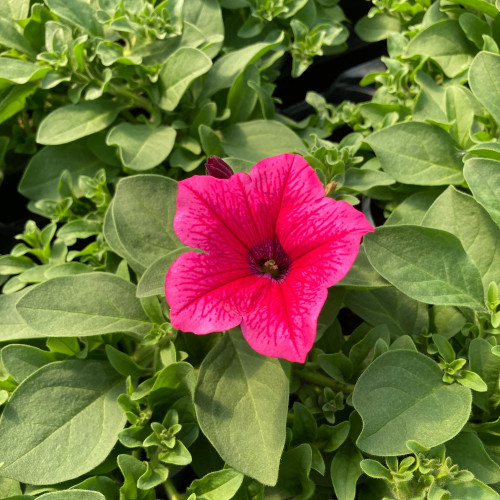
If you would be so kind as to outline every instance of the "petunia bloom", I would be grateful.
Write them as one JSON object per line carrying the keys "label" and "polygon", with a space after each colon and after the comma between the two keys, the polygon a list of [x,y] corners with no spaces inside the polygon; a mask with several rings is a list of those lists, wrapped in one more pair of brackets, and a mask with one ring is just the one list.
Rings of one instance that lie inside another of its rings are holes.
{"label": "petunia bloom", "polygon": [[179,257],[170,268],[166,276],[165,291],[172,325],[179,330],[203,334],[228,330],[240,325],[244,337],[256,352],[303,363],[315,339],[318,316],[327,296],[327,289],[343,278],[355,260],[363,234],[374,230],[363,214],[345,202],[325,197],[323,187],[314,171],[300,155],[282,154],[259,161],[248,174],[241,172],[224,179],[207,176],[194,176],[179,183],[174,230],[182,242],[205,252],[188,251]]}

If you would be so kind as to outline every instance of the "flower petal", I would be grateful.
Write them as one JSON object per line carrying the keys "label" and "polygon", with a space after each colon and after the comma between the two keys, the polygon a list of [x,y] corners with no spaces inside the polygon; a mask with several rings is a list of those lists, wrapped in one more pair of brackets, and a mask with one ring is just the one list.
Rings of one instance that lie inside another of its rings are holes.
{"label": "flower petal", "polygon": [[375,231],[363,214],[344,201],[338,201],[328,198],[324,198],[314,203],[297,208],[282,211],[278,220],[277,229],[278,238],[286,252],[292,260],[293,269],[300,272],[303,279],[311,280],[317,284],[328,287],[333,285],[342,279],[351,267],[358,253],[361,239],[365,233]]}
{"label": "flower petal", "polygon": [[170,308],[170,319],[173,326],[180,330],[202,334],[231,329],[241,323],[243,315],[253,308],[255,296],[259,294],[262,284],[257,277],[251,275],[247,261],[235,255],[234,259],[230,262],[204,254],[199,254],[193,251],[188,251],[175,260],[167,274],[165,284],[165,295]]}
{"label": "flower petal", "polygon": [[269,279],[261,278],[265,282],[265,286],[255,302],[253,311],[245,316],[241,325],[242,332],[249,345],[256,351],[267,356],[284,358],[296,362],[304,362],[307,355],[313,344],[316,334],[318,316],[327,296],[327,288],[319,287],[308,281],[301,281],[300,276],[292,271],[283,282],[278,283]]}
{"label": "flower petal", "polygon": [[253,166],[249,174],[252,180],[251,184],[247,186],[248,198],[255,221],[268,221],[267,226],[261,229],[262,240],[275,237],[275,227],[280,211],[301,207],[324,197],[324,189],[316,174],[303,157],[287,153],[264,159]]}
{"label": "flower petal", "polygon": [[247,194],[245,186],[252,182],[247,173],[240,173],[232,176],[228,179],[219,179],[209,176],[194,176],[179,183],[177,202],[177,211],[174,221],[174,229],[178,237],[184,244],[210,252],[215,252],[224,254],[237,252],[242,255],[246,255],[250,247],[261,240],[254,217],[248,205]]}

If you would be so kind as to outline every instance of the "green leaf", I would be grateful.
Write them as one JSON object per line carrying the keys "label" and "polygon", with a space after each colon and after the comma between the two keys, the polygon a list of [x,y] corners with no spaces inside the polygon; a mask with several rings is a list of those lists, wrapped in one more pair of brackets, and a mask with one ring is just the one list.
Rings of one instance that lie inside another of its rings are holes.
{"label": "green leaf", "polygon": [[446,449],[447,455],[451,457],[454,464],[456,464],[462,469],[466,469],[473,473],[476,478],[486,484],[493,484],[500,481],[500,465],[495,462],[488,454],[480,438],[473,432],[461,432],[454,438],[446,443]]}
{"label": "green leaf", "polygon": [[165,278],[168,270],[174,261],[182,254],[186,251],[186,248],[182,247],[168,253],[154,262],[146,269],[139,282],[137,288],[137,297],[142,298],[157,295],[164,296]]}
{"label": "green leaf", "polygon": [[420,191],[409,196],[396,207],[384,224],[385,226],[392,225],[399,225],[403,224],[412,225],[421,225],[422,220],[428,210],[437,197],[441,194],[442,189],[438,188],[431,188]]}
{"label": "green leaf", "polygon": [[220,341],[209,353],[201,364],[195,395],[196,412],[201,429],[223,459],[237,470],[267,485],[276,485],[281,455],[285,440],[286,419],[288,404],[288,380],[278,360],[262,356],[251,349],[241,335],[236,330],[225,334]]}
{"label": "green leaf", "polygon": [[264,42],[248,45],[241,49],[232,51],[218,59],[208,73],[203,90],[202,97],[210,97],[218,91],[227,88],[231,87],[234,81],[241,73],[245,67],[260,58],[266,53],[280,44],[284,38],[284,34],[281,32],[277,39],[271,43]]}
{"label": "green leaf", "polygon": [[318,430],[316,420],[309,410],[305,406],[298,402],[293,403],[294,418],[292,430],[292,438],[291,445],[297,445],[306,442],[314,442],[316,439]]}
{"label": "green leaf", "polygon": [[124,108],[123,104],[103,99],[81,102],[77,104],[72,104],[61,107],[57,109],[44,118],[40,124],[37,134],[37,142],[46,145],[55,145],[64,144],[100,131],[110,125],[116,118],[119,112]]}
{"label": "green leaf", "polygon": [[23,84],[33,80],[41,79],[50,68],[37,65],[29,61],[7,57],[0,57],[0,79],[6,80],[18,84]]}
{"label": "green leaf", "polygon": [[500,124],[500,55],[487,52],[479,52],[472,62],[469,72],[469,83],[472,91],[477,98],[493,117],[497,124]]}
{"label": "green leaf", "polygon": [[106,241],[112,250],[117,254],[125,259],[124,263],[129,265],[139,274],[144,271],[145,267],[136,260],[127,250],[123,245],[118,236],[113,211],[113,200],[112,200],[105,215],[103,227],[103,234]]}
{"label": "green leaf", "polygon": [[323,451],[327,453],[333,452],[339,448],[346,440],[349,434],[350,430],[350,421],[345,420],[334,426],[323,424],[319,427],[318,434],[318,441],[324,441]]}
{"label": "green leaf", "polygon": [[145,369],[140,366],[128,355],[108,344],[105,347],[105,351],[109,361],[113,368],[119,373],[124,376],[139,377],[149,374],[151,372]]}
{"label": "green leaf", "polygon": [[12,17],[15,20],[21,19],[25,19],[29,17],[30,7],[30,0],[8,0]]}
{"label": "green leaf", "polygon": [[108,134],[106,140],[106,144],[117,146],[122,163],[126,166],[137,171],[142,171],[150,169],[158,165],[166,159],[170,153],[173,147],[176,135],[176,131],[172,128],[167,126],[163,126],[156,128],[152,128],[147,125],[135,125],[123,122],[112,128]]}
{"label": "green leaf", "polygon": [[233,125],[229,127],[222,132],[222,146],[226,155],[254,162],[255,163],[267,157],[283,153],[296,151],[303,148],[302,140],[288,127],[279,122],[270,120],[254,120]]}
{"label": "green leaf", "polygon": [[312,459],[312,450],[310,444],[304,443],[294,448],[288,449],[283,455],[280,468],[280,472],[277,487],[278,491],[283,492],[278,498],[310,498],[314,490],[314,482],[308,477],[311,471]]}
{"label": "green leaf", "polygon": [[27,54],[35,58],[36,54],[25,39],[23,35],[23,31],[17,23],[16,23],[10,18],[1,16],[0,19],[0,45],[8,48],[15,49],[22,54]]}
{"label": "green leaf", "polygon": [[390,33],[395,32],[399,33],[401,28],[398,18],[380,13],[376,13],[378,14],[372,17],[364,16],[355,24],[355,33],[365,42],[375,42],[386,39]]}
{"label": "green leaf", "polygon": [[17,304],[17,310],[29,326],[49,337],[69,337],[99,335],[116,332],[124,332],[137,336],[143,336],[153,327],[143,311],[139,301],[135,296],[136,287],[131,283],[115,275],[97,272],[78,275],[56,278],[45,282],[31,289]]}
{"label": "green leaf", "polygon": [[474,403],[482,409],[486,411],[489,407],[500,395],[499,378],[500,380],[500,357],[492,353],[492,345],[484,339],[480,338],[474,338],[469,345],[469,357],[470,369],[478,374],[484,381],[487,385],[487,391],[483,393],[473,392]]}
{"label": "green leaf", "polygon": [[68,490],[53,492],[51,492],[35,497],[39,500],[105,500],[104,495],[96,491],[83,490],[75,489]]}
{"label": "green leaf", "polygon": [[477,392],[487,392],[487,384],[483,381],[481,377],[474,372],[467,370],[461,370],[460,375],[456,380],[460,384],[473,390]]}
{"label": "green leaf", "polygon": [[173,228],[173,220],[176,210],[177,182],[169,178],[155,175],[144,174],[121,179],[117,186],[113,203],[111,207],[116,234],[120,244],[125,250],[127,255],[122,256],[132,255],[134,261],[139,263],[143,271],[161,257],[183,246],[175,234]]}
{"label": "green leaf", "polygon": [[208,56],[198,49],[186,47],[182,47],[175,52],[166,60],[161,69],[159,75],[162,86],[162,93],[159,104],[162,109],[166,111],[172,111],[176,108],[187,89],[196,78],[206,73],[212,67],[212,61]]}
{"label": "green leaf", "polygon": [[42,149],[32,157],[24,173],[18,188],[21,194],[33,201],[44,199],[59,199],[58,183],[62,173],[66,170],[70,173],[74,186],[78,185],[78,176],[83,175],[92,177],[101,169],[105,167],[108,179],[116,173],[118,169],[108,166],[95,156],[84,141],[78,141],[70,144],[58,146],[49,146]]}
{"label": "green leaf", "polygon": [[474,46],[466,37],[457,20],[447,19],[432,24],[417,34],[409,43],[406,51],[408,56],[413,56],[418,55],[430,57],[441,67],[446,76],[452,78],[469,68],[476,50]]}
{"label": "green leaf", "polygon": [[41,367],[58,360],[58,356],[51,352],[39,349],[30,345],[16,344],[11,344],[4,347],[1,351],[1,357],[2,363],[9,374],[19,383],[23,382],[28,376]]}
{"label": "green leaf", "polygon": [[466,149],[474,144],[471,138],[471,130],[474,119],[474,114],[473,97],[470,91],[459,85],[451,85],[446,88],[445,96],[446,100],[446,106],[447,122],[452,124],[449,133],[455,141],[462,149]]}
{"label": "green leaf", "polygon": [[471,259],[464,250],[458,238],[447,232],[435,229],[416,226],[398,226],[378,227],[375,233],[365,235],[364,243],[368,258],[374,267],[381,275],[405,294],[417,300],[432,304],[463,306],[479,311],[483,311],[483,289],[479,273]]}
{"label": "green leaf", "polygon": [[455,357],[455,352],[452,346],[444,336],[437,334],[432,334],[432,340],[441,356],[447,363],[451,363],[455,361],[456,355]]}
{"label": "green leaf", "polygon": [[464,169],[464,175],[469,186],[475,198],[487,211],[496,224],[500,227],[500,193],[498,189],[500,181],[500,162],[492,159],[473,158],[466,161]]}
{"label": "green leaf", "polygon": [[36,91],[37,87],[36,83],[29,83],[22,85],[16,85],[0,95],[0,124],[20,111],[25,107],[26,99]]}
{"label": "green leaf", "polygon": [[371,459],[365,459],[360,462],[360,466],[363,472],[370,477],[380,479],[384,479],[388,481],[392,481],[392,476],[389,470],[385,467],[379,462],[375,460]]}
{"label": "green leaf", "polygon": [[120,490],[120,498],[135,500],[156,500],[154,489],[147,492],[138,490],[137,483],[140,477],[145,473],[147,468],[145,463],[142,462],[133,456],[124,454],[122,454],[117,457],[117,462],[124,478],[123,484]]}
{"label": "green leaf", "polygon": [[228,468],[218,471],[212,472],[200,479],[194,480],[189,487],[189,492],[196,494],[196,500],[229,500],[234,497],[244,479],[244,475],[234,469]]}
{"label": "green leaf", "polygon": [[4,463],[0,470],[1,475],[32,484],[53,484],[75,478],[91,470],[103,461],[116,443],[118,433],[125,425],[125,415],[115,400],[125,389],[124,381],[108,364],[100,361],[67,360],[46,365],[29,376],[16,390],[7,404],[0,420],[0,432],[3,444],[0,454],[0,462]]}
{"label": "green leaf", "polygon": [[254,108],[257,101],[257,94],[249,85],[250,81],[260,86],[260,74],[256,64],[252,64],[247,66],[234,82],[229,91],[227,99],[227,107],[232,111],[228,122],[232,124],[248,120]]}
{"label": "green leaf", "polygon": [[67,2],[64,0],[46,0],[46,3],[50,10],[52,11],[60,17],[69,21],[95,37],[101,37],[103,34],[103,30],[96,17],[96,11],[89,1],[81,0],[72,0],[71,2]]}
{"label": "green leaf", "polygon": [[459,332],[466,322],[466,318],[464,316],[457,308],[449,306],[434,306],[431,310],[432,323],[433,323],[438,333],[448,339],[449,339]]}
{"label": "green leaf", "polygon": [[190,42],[191,35],[197,47],[200,46],[205,54],[213,59],[218,53],[222,45],[224,38],[224,25],[222,15],[221,7],[218,0],[190,0],[183,3],[182,13],[184,28],[182,35],[182,45],[193,46]]}
{"label": "green leaf", "polygon": [[389,286],[389,283],[384,280],[374,269],[368,260],[363,244],[361,245],[355,261],[345,277],[339,282],[337,286],[368,288],[385,287]]}
{"label": "green leaf", "polygon": [[489,487],[477,479],[472,479],[474,480],[466,482],[458,480],[453,481],[447,484],[447,490],[450,492],[451,498],[463,499],[486,500],[496,500],[498,497],[498,492]]}
{"label": "green leaf", "polygon": [[21,298],[30,290],[28,288],[21,291],[9,294],[0,294],[0,342],[25,339],[44,337],[46,336],[28,326],[22,317],[18,313],[16,309],[16,305]]}
{"label": "green leaf", "polygon": [[452,184],[459,184],[463,182],[462,165],[458,149],[448,133],[439,127],[428,123],[413,122],[397,123],[372,134],[365,140],[374,150],[381,163],[383,169],[396,180],[403,183],[430,186]]}
{"label": "green leaf", "polygon": [[356,443],[361,450],[374,455],[383,456],[403,455],[407,453],[406,441],[414,440],[429,448],[445,442],[457,435],[469,418],[472,397],[470,390],[458,384],[447,385],[442,382],[442,371],[434,361],[420,353],[408,350],[387,351],[374,360],[362,374],[358,380],[353,393],[353,404],[363,420],[363,429]]}
{"label": "green leaf", "polygon": [[500,229],[491,219],[487,212],[470,196],[457,190],[451,186],[438,197],[425,216],[422,221],[422,225],[444,230],[458,237],[468,255],[472,258],[481,275],[484,288],[486,289],[491,281],[500,282]]}
{"label": "green leaf", "polygon": [[348,290],[344,298],[345,305],[364,320],[373,325],[386,324],[393,339],[406,334],[417,334],[421,333],[422,329],[428,326],[428,316],[427,309],[425,305],[410,298],[393,287],[386,287],[382,288],[369,290]]}
{"label": "green leaf", "polygon": [[415,81],[420,85],[421,89],[416,99],[413,114],[413,119],[417,121],[425,121],[432,120],[441,123],[447,122],[445,96],[445,89],[435,81],[433,77],[420,69],[415,75]]}

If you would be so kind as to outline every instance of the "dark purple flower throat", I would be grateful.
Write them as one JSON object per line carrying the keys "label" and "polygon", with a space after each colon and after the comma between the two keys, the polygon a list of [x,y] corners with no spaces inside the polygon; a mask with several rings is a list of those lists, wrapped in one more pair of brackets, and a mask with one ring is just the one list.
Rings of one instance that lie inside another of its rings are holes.
{"label": "dark purple flower throat", "polygon": [[284,280],[290,271],[291,265],[291,260],[277,239],[268,239],[254,246],[249,250],[248,257],[249,266],[252,273],[257,276],[266,277],[275,281],[280,282]]}

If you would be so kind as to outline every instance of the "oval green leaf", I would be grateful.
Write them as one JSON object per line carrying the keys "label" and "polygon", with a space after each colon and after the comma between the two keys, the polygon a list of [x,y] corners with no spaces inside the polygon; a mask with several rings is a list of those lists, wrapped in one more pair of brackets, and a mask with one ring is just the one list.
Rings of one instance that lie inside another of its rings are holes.
{"label": "oval green leaf", "polygon": [[479,52],[473,60],[469,70],[469,83],[473,93],[493,117],[497,124],[500,124],[500,55],[487,52]]}
{"label": "oval green leaf", "polygon": [[413,439],[426,447],[431,448],[449,440],[459,433],[469,418],[472,398],[470,390],[458,384],[443,384],[442,379],[442,372],[436,363],[426,356],[415,351],[405,350],[397,350],[384,353],[374,360],[359,378],[353,393],[353,404],[363,420],[363,429],[356,443],[361,450],[376,456],[391,456],[408,454],[406,442]]}
{"label": "oval green leaf", "polygon": [[29,484],[53,484],[75,478],[91,470],[103,461],[116,443],[118,434],[125,424],[125,415],[116,401],[118,395],[125,391],[125,381],[107,363],[96,361],[67,360],[46,365],[35,372],[18,387],[7,404],[0,420],[0,432],[3,444],[0,451],[1,475]]}
{"label": "oval green leaf", "polygon": [[105,500],[104,495],[96,491],[72,489],[73,490],[67,490],[47,493],[37,497],[36,496],[37,500]]}
{"label": "oval green leaf", "polygon": [[288,127],[279,122],[270,120],[254,120],[233,125],[223,131],[222,136],[222,146],[226,155],[249,161],[255,163],[267,157],[283,153],[296,151],[303,148],[302,140]]}
{"label": "oval green leaf", "polygon": [[243,338],[241,334],[233,330],[223,336],[221,340],[210,352],[201,364],[195,395],[196,412],[201,429],[225,462],[237,470],[267,485],[276,485],[281,455],[285,441],[286,420],[288,405],[288,380],[278,360],[262,356],[251,349]]}
{"label": "oval green leaf", "polygon": [[428,123],[412,122],[404,122],[385,128],[370,135],[365,141],[373,148],[384,170],[398,181],[403,183],[430,186],[452,184],[459,184],[463,182],[462,165],[458,149],[448,133],[439,127]]}
{"label": "oval green leaf", "polygon": [[121,179],[117,186],[112,208],[116,234],[120,243],[133,258],[146,268],[159,258],[176,249],[183,246],[175,234],[173,228],[173,220],[176,210],[177,182],[167,177],[145,174]]}
{"label": "oval green leaf", "polygon": [[55,145],[64,144],[89,135],[104,129],[112,123],[123,108],[123,104],[103,99],[98,100],[81,102],[80,103],[67,105],[57,109],[44,118],[40,124],[37,135],[37,142],[46,145]]}
{"label": "oval green leaf", "polygon": [[136,288],[133,284],[115,275],[97,272],[54,278],[33,288],[18,301],[17,310],[26,323],[32,328],[48,337],[68,337],[87,336],[118,332],[124,332],[137,336],[145,335],[151,328],[151,323],[143,311],[140,302],[135,296]]}
{"label": "oval green leaf", "polygon": [[489,215],[480,204],[476,202],[474,198],[450,186],[436,200],[430,208],[422,221],[422,225],[447,231],[457,236],[468,255],[472,258],[482,278],[484,288],[486,289],[491,281],[500,282],[500,228],[494,223]]}
{"label": "oval green leaf", "polygon": [[187,47],[182,47],[171,55],[165,62],[162,67],[159,74],[162,85],[162,94],[159,105],[164,111],[173,111],[177,106],[187,89],[194,79],[206,73],[212,67],[212,61],[205,53],[198,49]]}
{"label": "oval green leaf", "polygon": [[445,231],[423,227],[407,225],[378,227],[376,232],[365,235],[364,244],[368,258],[376,270],[388,281],[405,294],[419,301],[431,304],[462,306],[484,312],[483,289],[480,275],[472,260],[466,253],[457,237]]}
{"label": "oval green leaf", "polygon": [[121,162],[129,168],[138,171],[143,171],[153,168],[161,163],[170,153],[174,144],[176,132],[173,128],[164,126],[160,127],[154,129],[146,125],[136,125],[128,123],[121,123],[111,129],[106,140],[107,145],[117,145]]}
{"label": "oval green leaf", "polygon": [[488,212],[497,225],[500,227],[500,191],[497,186],[500,186],[500,162],[493,159],[474,158],[466,161],[464,168],[464,175],[469,186],[475,198]]}
{"label": "oval green leaf", "polygon": [[146,269],[139,282],[137,288],[137,297],[142,298],[157,295],[164,295],[165,278],[168,270],[173,263],[180,255],[186,251],[186,248],[182,247],[168,253],[154,262]]}

